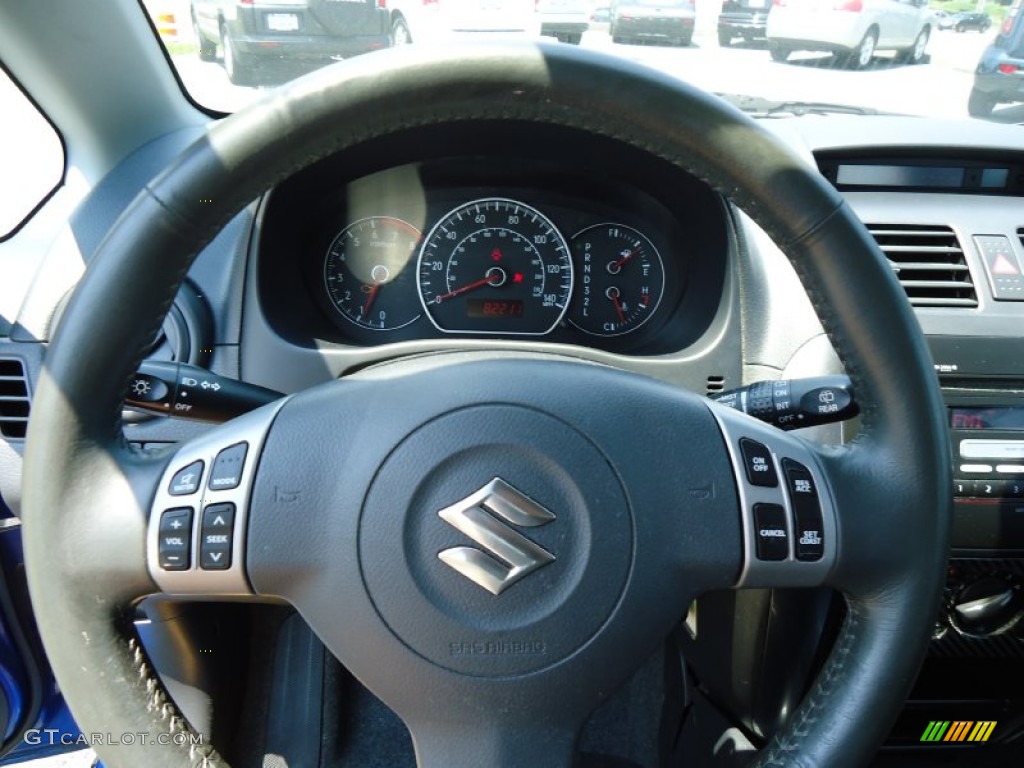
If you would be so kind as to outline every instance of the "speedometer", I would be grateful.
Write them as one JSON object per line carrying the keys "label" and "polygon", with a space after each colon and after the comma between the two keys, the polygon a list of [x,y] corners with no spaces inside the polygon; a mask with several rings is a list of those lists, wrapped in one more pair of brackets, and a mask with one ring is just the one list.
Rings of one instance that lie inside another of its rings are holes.
{"label": "speedometer", "polygon": [[426,314],[439,330],[450,333],[541,335],[550,332],[561,320],[567,308],[573,285],[572,264],[565,239],[545,216],[530,206],[510,199],[488,198],[466,203],[448,213],[430,231],[421,249],[417,273],[419,292]]}

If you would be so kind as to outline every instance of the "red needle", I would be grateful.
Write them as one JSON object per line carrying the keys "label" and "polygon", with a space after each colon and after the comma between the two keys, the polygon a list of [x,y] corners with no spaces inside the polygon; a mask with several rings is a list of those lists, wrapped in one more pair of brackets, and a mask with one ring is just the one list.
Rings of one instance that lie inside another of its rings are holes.
{"label": "red needle", "polygon": [[610,297],[614,305],[616,312],[621,323],[625,323],[625,319],[622,307],[618,294],[610,296]]}
{"label": "red needle", "polygon": [[637,247],[612,264],[613,268],[620,268],[624,264],[635,256],[639,251],[641,247]]}
{"label": "red needle", "polygon": [[492,275],[483,278],[472,283],[442,295],[437,296],[434,301],[438,303],[469,291],[491,284],[492,280],[496,275]]}
{"label": "red needle", "polygon": [[368,316],[370,308],[374,301],[380,289],[380,283],[375,283],[368,292],[367,298],[362,309],[362,315],[364,318]]}

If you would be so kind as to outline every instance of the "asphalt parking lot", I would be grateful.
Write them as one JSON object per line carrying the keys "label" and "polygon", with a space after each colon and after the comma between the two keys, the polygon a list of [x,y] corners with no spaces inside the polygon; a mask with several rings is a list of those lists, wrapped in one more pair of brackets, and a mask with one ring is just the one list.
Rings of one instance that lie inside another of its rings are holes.
{"label": "asphalt parking lot", "polygon": [[[795,53],[786,64],[771,61],[764,43],[737,44],[726,49],[718,46],[714,24],[698,25],[692,45],[685,48],[657,45],[625,45],[613,43],[606,29],[592,29],[584,35],[582,46],[612,52],[718,93],[753,94],[769,99],[826,102],[872,108],[887,112],[948,117],[967,117],[967,100],[978,58],[995,33],[936,31],[929,42],[927,63],[910,66],[896,63],[888,54],[880,54],[872,65],[860,72],[834,68],[831,55]],[[195,54],[180,54],[173,57],[183,79],[202,104],[233,112],[258,95],[260,89],[231,86],[219,62],[202,63]],[[1009,107],[998,110],[993,119],[1008,122],[1024,122],[1024,107]]]}

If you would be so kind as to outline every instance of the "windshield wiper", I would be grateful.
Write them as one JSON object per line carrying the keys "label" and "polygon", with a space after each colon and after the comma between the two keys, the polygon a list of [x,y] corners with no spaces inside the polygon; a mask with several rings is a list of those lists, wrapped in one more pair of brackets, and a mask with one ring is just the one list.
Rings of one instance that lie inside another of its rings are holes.
{"label": "windshield wiper", "polygon": [[836,114],[861,115],[874,115],[889,114],[873,108],[822,102],[773,100],[755,96],[721,93],[715,94],[753,117],[775,117]]}

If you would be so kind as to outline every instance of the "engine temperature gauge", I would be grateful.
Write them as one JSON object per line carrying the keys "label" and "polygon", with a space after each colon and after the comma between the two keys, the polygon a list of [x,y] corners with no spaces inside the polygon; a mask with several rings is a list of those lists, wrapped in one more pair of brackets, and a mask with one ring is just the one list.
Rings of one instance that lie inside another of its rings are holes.
{"label": "engine temperature gauge", "polygon": [[647,322],[660,303],[665,283],[665,274],[660,255],[650,240],[637,230],[621,224],[603,223],[586,228],[572,238],[570,248],[577,277],[576,289],[568,316],[571,323],[587,333],[610,337],[632,332]]}

